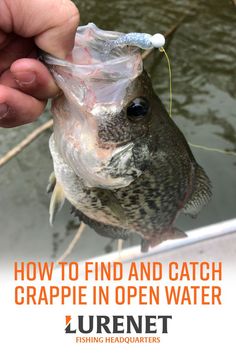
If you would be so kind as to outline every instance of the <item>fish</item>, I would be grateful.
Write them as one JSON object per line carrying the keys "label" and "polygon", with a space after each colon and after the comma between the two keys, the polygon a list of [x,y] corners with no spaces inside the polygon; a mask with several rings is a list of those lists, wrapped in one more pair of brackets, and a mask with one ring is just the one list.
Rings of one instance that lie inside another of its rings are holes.
{"label": "fish", "polygon": [[74,50],[65,61],[48,55],[44,55],[44,60],[61,90],[61,94],[52,101],[52,112],[54,119],[54,132],[50,138],[49,145],[53,161],[54,170],[48,190],[53,191],[50,206],[50,220],[52,224],[56,213],[62,206],[65,199],[71,203],[74,215],[101,235],[114,239],[126,239],[132,236],[138,237],[141,242],[141,251],[144,252],[166,240],[185,237],[185,233],[174,226],[176,219],[181,212],[195,217],[209,201],[212,194],[211,182],[202,167],[197,163],[183,134],[168,113],[160,99],[153,89],[151,79],[143,67],[141,50],[133,46],[114,48],[105,58],[104,45],[109,41],[116,40],[122,35],[118,32],[101,30],[93,24],[78,27]]}

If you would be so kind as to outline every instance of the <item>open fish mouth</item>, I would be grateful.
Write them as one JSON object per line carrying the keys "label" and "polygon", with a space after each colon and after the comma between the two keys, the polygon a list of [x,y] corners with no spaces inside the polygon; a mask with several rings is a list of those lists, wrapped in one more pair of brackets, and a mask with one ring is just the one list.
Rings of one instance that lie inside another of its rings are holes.
{"label": "open fish mouth", "polygon": [[52,73],[58,85],[62,90],[64,95],[53,100],[52,111],[54,118],[54,139],[57,149],[65,160],[74,171],[84,182],[87,187],[118,188],[127,186],[140,174],[135,167],[128,168],[132,163],[133,155],[132,151],[133,147],[132,138],[120,136],[118,140],[105,140],[99,137],[99,131],[106,128],[122,111],[127,93],[127,88],[132,81],[141,74],[143,69],[141,54],[139,48],[117,48],[110,53],[104,54],[104,46],[109,40],[118,38],[120,33],[100,30],[94,24],[78,27],[74,49],[66,60],[57,59],[48,54],[44,54],[44,60]]}

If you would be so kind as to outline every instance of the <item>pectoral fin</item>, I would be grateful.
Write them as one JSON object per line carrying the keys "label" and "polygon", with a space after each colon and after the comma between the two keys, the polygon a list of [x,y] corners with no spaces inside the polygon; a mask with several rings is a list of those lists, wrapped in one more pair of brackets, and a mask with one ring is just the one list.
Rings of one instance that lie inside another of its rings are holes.
{"label": "pectoral fin", "polygon": [[195,177],[192,194],[191,194],[189,199],[185,205],[183,209],[183,213],[193,216],[196,216],[204,206],[208,203],[211,198],[212,193],[211,190],[211,183],[208,177],[202,168],[198,165],[196,165],[195,170]]}
{"label": "pectoral fin", "polygon": [[122,207],[117,199],[113,193],[109,190],[104,190],[100,189],[97,193],[98,197],[104,205],[106,205],[112,212],[122,223],[123,226],[126,226],[127,222],[125,213]]}
{"label": "pectoral fin", "polygon": [[50,202],[49,213],[49,219],[50,225],[53,225],[55,218],[56,214],[60,211],[64,203],[65,199],[65,195],[63,190],[61,186],[57,181],[53,191]]}
{"label": "pectoral fin", "polygon": [[46,189],[47,193],[49,193],[53,192],[54,189],[56,184],[56,179],[54,171],[50,174],[48,181],[48,184]]}

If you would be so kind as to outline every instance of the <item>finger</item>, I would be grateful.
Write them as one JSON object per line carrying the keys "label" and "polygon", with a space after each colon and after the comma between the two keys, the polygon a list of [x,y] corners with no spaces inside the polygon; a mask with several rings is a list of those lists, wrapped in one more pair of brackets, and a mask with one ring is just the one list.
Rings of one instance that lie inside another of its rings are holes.
{"label": "finger", "polygon": [[42,100],[54,97],[59,93],[59,89],[55,83],[47,68],[43,64],[38,61],[34,59],[22,59],[17,61],[11,66],[10,70],[5,71],[0,78],[0,84],[13,88],[18,89],[38,99]]}
{"label": "finger", "polygon": [[73,47],[74,43],[75,32],[79,22],[79,13],[75,5],[69,0],[39,0],[29,1],[19,0],[15,2],[11,0],[3,0],[0,4],[0,10],[5,15],[1,25],[1,28],[9,33],[13,31],[19,35],[26,37],[35,37],[36,44],[43,50],[58,57],[65,58],[66,56]]}
{"label": "finger", "polygon": [[12,39],[13,38],[13,34],[9,34],[5,33],[4,32],[0,30],[0,49],[4,48]]}
{"label": "finger", "polygon": [[14,78],[20,90],[35,97],[39,99],[46,99],[51,98],[57,95],[59,91],[59,89],[52,77],[49,71],[44,64],[39,61],[35,59],[20,59],[13,63],[10,69],[10,71]]}
{"label": "finger", "polygon": [[46,101],[40,101],[35,98],[17,90],[12,88],[0,85],[0,126],[7,128],[29,123],[35,120],[39,116],[41,115],[44,110],[46,105]]}
{"label": "finger", "polygon": [[14,78],[14,77],[10,71],[9,69],[5,71],[0,77],[0,85],[2,85],[17,89],[19,89],[19,86]]}
{"label": "finger", "polygon": [[0,53],[0,74],[8,68],[9,68],[12,63],[16,60],[23,57],[27,57],[32,51],[35,46],[34,41],[29,39],[18,37],[20,36],[13,36],[11,35],[9,40],[1,50]]}

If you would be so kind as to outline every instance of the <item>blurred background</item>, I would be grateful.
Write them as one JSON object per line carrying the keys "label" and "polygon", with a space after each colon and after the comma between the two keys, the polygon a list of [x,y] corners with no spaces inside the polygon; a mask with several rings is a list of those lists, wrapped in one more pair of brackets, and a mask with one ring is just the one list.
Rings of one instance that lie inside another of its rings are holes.
{"label": "blurred background", "polygon": [[[180,0],[117,0],[113,1],[79,0],[79,6],[81,17],[81,24],[92,22],[103,29],[130,32],[164,33],[177,23],[182,16],[187,15],[174,35],[167,50],[172,65],[173,87],[173,118],[190,143],[236,152],[236,75],[236,33],[235,29],[236,17],[236,8],[232,0],[198,0],[194,1]],[[78,227],[78,222],[70,213],[70,205],[66,205],[57,217],[54,227],[50,227],[48,220],[49,197],[46,192],[48,177],[52,170],[52,162],[48,148],[49,130],[42,135],[15,158],[0,169],[0,258],[5,263],[12,260],[56,260],[64,251],[74,236]],[[177,222],[178,227],[188,230],[235,217],[236,203],[236,157],[208,151],[192,148],[197,161],[204,167],[213,184],[213,199],[196,219],[181,215]],[[79,260],[108,252],[117,247],[117,242],[111,243],[109,239],[97,235],[87,227],[81,239],[74,249],[70,257]],[[169,80],[166,62],[158,63],[159,52],[157,51],[146,60],[145,65],[151,76],[155,90],[168,109],[169,99]],[[12,129],[0,129],[0,157],[50,117],[49,109],[36,123]],[[128,240],[126,246],[134,244],[138,240]]]}

